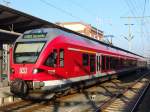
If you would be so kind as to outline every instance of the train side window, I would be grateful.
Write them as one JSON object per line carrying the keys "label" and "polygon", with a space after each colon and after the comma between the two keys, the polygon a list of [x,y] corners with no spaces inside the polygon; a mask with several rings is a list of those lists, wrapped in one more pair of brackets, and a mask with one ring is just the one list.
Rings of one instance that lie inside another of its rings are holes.
{"label": "train side window", "polygon": [[100,56],[97,56],[96,60],[97,62],[97,71],[99,71],[99,58],[98,57]]}
{"label": "train side window", "polygon": [[110,57],[110,69],[113,69],[113,57]]}
{"label": "train side window", "polygon": [[97,71],[100,71],[100,56],[97,56]]}
{"label": "train side window", "polygon": [[115,69],[118,69],[119,60],[116,56],[115,61],[114,65],[115,63]]}
{"label": "train side window", "polygon": [[84,66],[88,66],[89,64],[89,58],[88,54],[82,54],[82,58],[83,62],[82,61],[83,65]]}
{"label": "train side window", "polygon": [[95,55],[90,55],[90,72],[95,72],[96,68],[95,67]]}
{"label": "train side window", "polygon": [[110,60],[109,56],[106,56],[106,69],[109,69],[109,64]]}
{"label": "train side window", "polygon": [[117,66],[117,58],[113,57],[110,57],[110,67],[111,69],[115,69]]}
{"label": "train side window", "polygon": [[122,68],[123,63],[123,59],[121,57],[120,61],[120,65]]}
{"label": "train side window", "polygon": [[52,67],[56,67],[57,63],[57,50],[55,48],[52,53],[51,52],[47,59],[45,63],[45,65]]}
{"label": "train side window", "polygon": [[99,65],[99,71],[101,67],[100,55],[99,57],[99,63],[98,67]]}
{"label": "train side window", "polygon": [[105,56],[102,56],[102,70],[105,70]]}
{"label": "train side window", "polygon": [[60,67],[64,67],[64,49],[60,49],[59,52],[59,65]]}
{"label": "train side window", "polygon": [[127,60],[125,58],[123,63],[124,67],[127,67]]}

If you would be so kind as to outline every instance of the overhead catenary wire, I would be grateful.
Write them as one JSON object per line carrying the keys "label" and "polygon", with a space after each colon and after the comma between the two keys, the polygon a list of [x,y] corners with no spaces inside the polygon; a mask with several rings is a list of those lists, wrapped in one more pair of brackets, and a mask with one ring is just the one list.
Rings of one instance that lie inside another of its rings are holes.
{"label": "overhead catenary wire", "polygon": [[129,1],[133,3],[131,4],[135,6],[136,14],[137,15],[141,15],[141,13],[140,13],[142,6],[141,8],[141,3],[139,7],[139,4],[137,4],[136,0],[130,0],[132,1]]}
{"label": "overhead catenary wire", "polygon": [[[140,24],[141,28],[141,33],[140,37],[141,35],[142,48],[143,53],[144,55],[145,47],[144,40],[143,36],[144,36],[143,28],[147,30],[145,27],[146,27],[144,24],[144,20],[145,16],[144,18],[145,14],[145,10],[146,4],[146,0],[144,2],[144,8],[141,7],[141,11],[143,8],[141,19],[140,23],[141,22]],[[134,2],[135,5],[136,3],[136,1],[132,1]],[[140,9],[138,8],[136,7],[136,9]],[[147,35],[149,34],[147,33],[146,31]],[[129,0],[131,1],[133,0]]]}
{"label": "overhead catenary wire", "polygon": [[92,17],[94,16],[95,17],[98,15],[96,14],[92,11],[90,10],[92,9],[89,9],[81,4],[81,3],[78,2],[73,0],[69,0],[68,2],[69,2],[83,10],[85,13],[90,14],[91,18]]}
{"label": "overhead catenary wire", "polygon": [[[141,20],[141,39],[142,37],[143,38],[143,27],[144,23],[144,18],[143,18]],[[144,0],[144,6],[142,16],[143,17],[144,17],[145,13],[146,1],[147,0]],[[145,49],[144,47],[145,47],[144,44],[144,42],[143,44],[144,48],[143,46],[143,53]],[[143,42],[143,41],[144,40],[142,38],[142,41]]]}
{"label": "overhead catenary wire", "polygon": [[[129,0],[124,0],[124,1],[128,7],[130,11],[133,16],[139,15],[141,14],[136,13],[140,11],[139,10],[140,8],[142,12],[141,16],[142,14],[141,19],[143,21],[144,21],[145,17],[146,17],[145,14],[146,8],[147,0],[144,1],[144,9],[142,4],[141,6],[140,4],[140,7],[137,7],[137,5],[136,1],[132,0],[127,1]],[[147,35],[148,38],[149,32],[147,28],[147,24],[143,24],[144,22],[140,22],[141,28],[141,39],[143,50],[142,50],[143,52],[145,50],[144,43],[143,41],[145,40],[142,39],[144,32],[146,36]],[[144,27],[144,31],[142,30]]]}
{"label": "overhead catenary wire", "polygon": [[[149,36],[150,34],[148,30],[147,24],[145,24],[144,25],[144,20],[146,20],[148,24],[149,22],[147,19],[148,16],[145,16],[146,6],[146,4],[150,1],[148,0],[144,0],[144,5],[143,6],[139,5],[142,7],[137,7],[137,4],[135,0],[130,0],[134,2],[135,6],[135,8],[142,12],[142,14],[138,14],[142,16],[140,17],[144,17],[140,20],[143,20],[143,22],[141,23],[140,23],[143,27],[145,31],[146,32],[140,32],[142,33],[146,33],[146,34],[148,38],[148,34]],[[145,19],[145,17],[146,17],[146,18]]]}
{"label": "overhead catenary wire", "polygon": [[144,3],[143,14],[142,14],[144,17],[145,13],[147,0],[145,0]]}
{"label": "overhead catenary wire", "polygon": [[[139,15],[138,14],[138,11],[136,6],[136,2],[134,0],[130,0],[130,2],[129,2],[131,5],[132,9],[134,12],[135,16]],[[137,20],[137,22],[138,22],[138,21]]]}
{"label": "overhead catenary wire", "polygon": [[[40,0],[41,2],[59,11],[75,19],[77,19],[77,21],[83,22],[84,24],[85,20],[83,20],[79,17],[74,15],[74,14],[70,12],[65,10],[65,9],[58,7],[47,0]],[[92,10],[84,6],[80,3],[76,1],[72,0],[68,0],[70,1],[66,1],[69,2],[73,5],[81,9],[86,13],[87,13],[89,17],[97,21],[98,16],[95,12],[91,11]]]}
{"label": "overhead catenary wire", "polygon": [[59,11],[71,17],[80,21],[82,21],[82,19],[76,16],[70,12],[67,11],[61,8],[56,6],[49,2],[45,0],[40,0],[41,2]]}
{"label": "overhead catenary wire", "polygon": [[[100,20],[98,16],[95,12],[93,12],[91,9],[88,8],[83,5],[82,5],[82,3],[80,3],[74,0],[69,0],[68,2],[72,3],[73,5],[75,5],[76,7],[78,7],[83,10],[83,11],[88,14],[88,16],[92,17],[94,20],[96,20],[96,23],[97,24],[96,27],[97,27],[97,32],[98,32],[98,28],[100,26],[100,24],[102,24],[102,22],[100,23]],[[101,20],[102,21],[102,20]]]}
{"label": "overhead catenary wire", "polygon": [[124,0],[124,1],[128,7],[130,11],[133,16],[137,16],[136,15],[133,9],[132,8],[132,7],[128,1],[129,0]]}

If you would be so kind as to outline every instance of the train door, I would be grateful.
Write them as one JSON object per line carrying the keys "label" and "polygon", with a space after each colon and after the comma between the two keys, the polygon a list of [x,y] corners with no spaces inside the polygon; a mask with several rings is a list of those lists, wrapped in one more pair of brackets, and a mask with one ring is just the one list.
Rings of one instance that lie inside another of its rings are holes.
{"label": "train door", "polygon": [[53,49],[52,52],[51,52],[46,60],[45,65],[50,68],[48,68],[48,73],[53,74],[55,74],[56,77],[61,77],[60,73],[61,74],[65,73],[63,72],[64,70],[64,49],[60,48],[61,49]]}
{"label": "train door", "polygon": [[101,56],[98,52],[98,54],[96,54],[96,74],[99,74],[101,71]]}
{"label": "train door", "polygon": [[95,55],[90,55],[90,70],[91,74],[94,74],[96,69],[95,62]]}

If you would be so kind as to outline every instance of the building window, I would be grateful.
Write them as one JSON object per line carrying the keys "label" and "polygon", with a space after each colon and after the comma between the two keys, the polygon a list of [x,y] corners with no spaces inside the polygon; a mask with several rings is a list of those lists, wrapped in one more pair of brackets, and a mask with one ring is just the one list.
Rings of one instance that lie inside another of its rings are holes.
{"label": "building window", "polygon": [[89,60],[88,62],[89,58],[88,54],[82,54],[82,58],[83,62],[82,61],[83,65],[84,66],[88,66],[89,64]]}
{"label": "building window", "polygon": [[60,49],[59,54],[59,65],[60,67],[64,67],[64,49]]}
{"label": "building window", "polygon": [[90,37],[92,37],[91,33],[90,32]]}

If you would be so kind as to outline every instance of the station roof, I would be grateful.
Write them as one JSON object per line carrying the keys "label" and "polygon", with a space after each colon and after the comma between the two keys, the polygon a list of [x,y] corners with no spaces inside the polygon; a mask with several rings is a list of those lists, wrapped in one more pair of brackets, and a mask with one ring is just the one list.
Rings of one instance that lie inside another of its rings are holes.
{"label": "station roof", "polygon": [[30,15],[19,11],[2,5],[0,5],[0,42],[11,41],[15,40],[13,39],[19,36],[12,33],[14,32],[9,33],[1,31],[1,30],[12,31],[20,33],[22,33],[27,30],[32,29],[44,27],[58,27],[58,26],[54,24],[49,22],[36,17]]}

